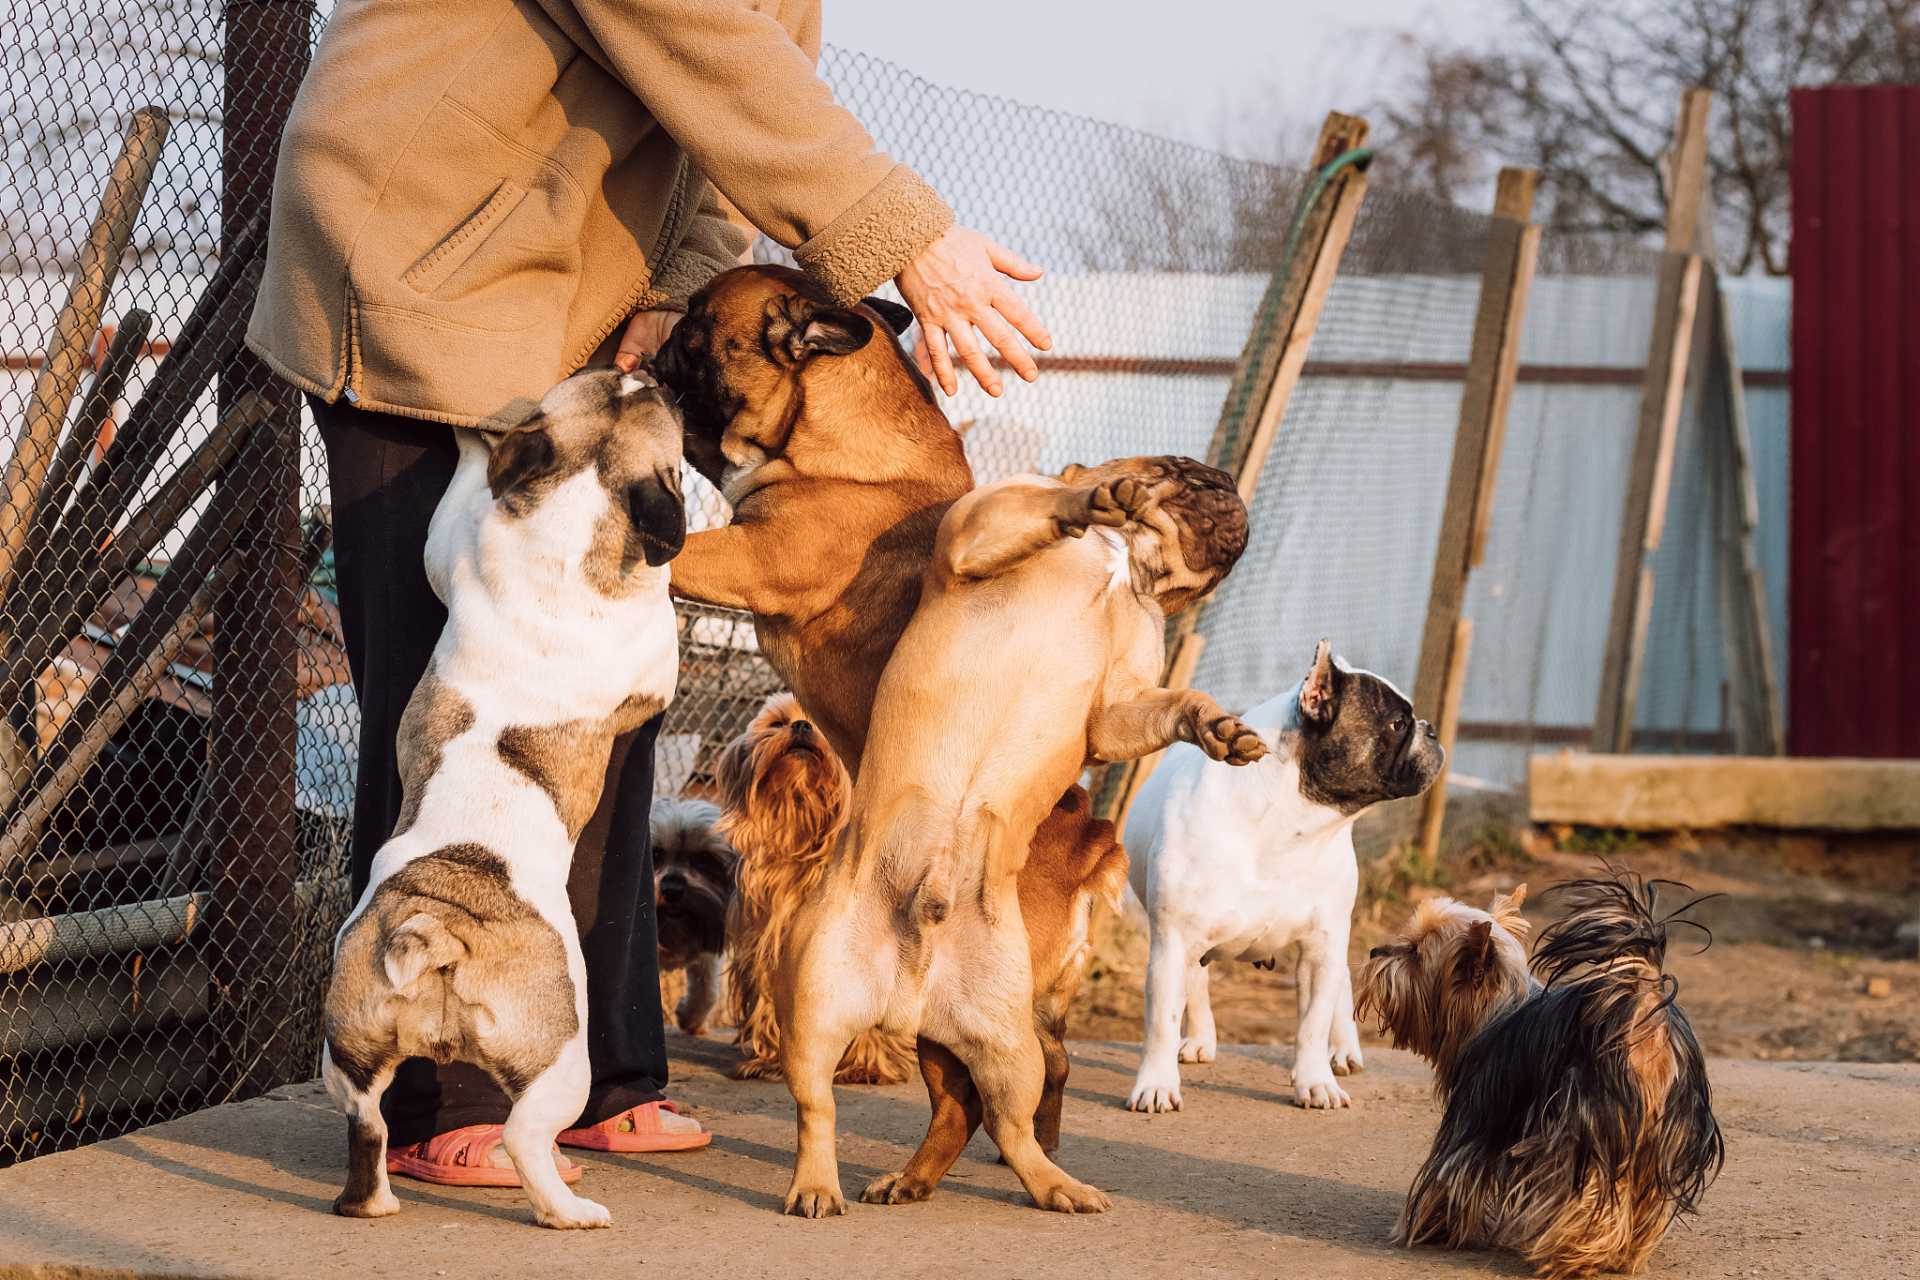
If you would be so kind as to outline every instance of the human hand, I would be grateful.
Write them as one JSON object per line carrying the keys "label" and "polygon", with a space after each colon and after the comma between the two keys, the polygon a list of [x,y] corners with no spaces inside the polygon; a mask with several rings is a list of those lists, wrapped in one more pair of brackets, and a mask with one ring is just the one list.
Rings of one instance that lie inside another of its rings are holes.
{"label": "human hand", "polygon": [[1039,371],[1019,336],[1043,352],[1052,348],[1051,334],[1007,286],[1002,276],[1025,281],[1039,279],[1042,271],[974,230],[954,224],[895,277],[901,294],[922,327],[921,349],[916,351],[948,395],[956,394],[958,386],[948,345],[987,393],[997,397],[1003,388],[988,355],[975,338],[975,327],[1024,381],[1035,381]]}
{"label": "human hand", "polygon": [[631,373],[638,367],[643,357],[653,355],[664,343],[674,327],[682,317],[682,313],[665,311],[645,311],[637,314],[629,321],[612,363],[623,372]]}

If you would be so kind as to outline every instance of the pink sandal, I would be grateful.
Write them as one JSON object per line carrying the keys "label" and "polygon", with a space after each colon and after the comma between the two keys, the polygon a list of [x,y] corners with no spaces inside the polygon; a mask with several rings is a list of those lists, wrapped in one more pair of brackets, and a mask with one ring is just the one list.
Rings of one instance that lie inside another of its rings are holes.
{"label": "pink sandal", "polygon": [[[503,1167],[493,1162],[492,1155],[503,1143],[503,1126],[496,1124],[463,1127],[399,1149],[390,1149],[386,1158],[387,1171],[431,1183],[454,1186],[521,1187],[518,1172],[509,1164]],[[555,1161],[562,1180],[569,1185],[579,1180],[585,1169],[580,1165],[563,1159]]]}
{"label": "pink sandal", "polygon": [[676,1105],[668,1100],[637,1106],[589,1127],[561,1131],[556,1141],[565,1146],[615,1152],[664,1152],[690,1150],[708,1145],[714,1135],[696,1121],[680,1116]]}

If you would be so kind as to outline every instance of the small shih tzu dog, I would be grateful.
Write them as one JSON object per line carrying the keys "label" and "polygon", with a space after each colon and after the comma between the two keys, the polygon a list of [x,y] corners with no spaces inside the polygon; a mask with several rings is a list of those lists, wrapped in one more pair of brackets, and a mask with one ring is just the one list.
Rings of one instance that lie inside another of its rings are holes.
{"label": "small shih tzu dog", "polygon": [[687,987],[676,1011],[677,1026],[688,1035],[705,1036],[718,998],[726,938],[726,921],[739,858],[718,825],[721,810],[704,800],[659,798],[652,801],[650,831],[655,871],[655,902],[661,972],[685,970]]}
{"label": "small shih tzu dog", "polygon": [[[788,924],[821,878],[840,832],[848,820],[852,785],[847,770],[790,693],[773,695],[742,735],[723,752],[715,771],[722,813],[719,826],[740,853],[738,887],[727,922],[729,1015],[740,1030],[738,1045],[748,1058],[730,1071],[733,1079],[780,1078],[779,1033],[770,996],[771,977],[788,940]],[[833,1076],[836,1084],[895,1084],[909,1080],[914,1040],[868,1029],[851,1043]]]}
{"label": "small shih tzu dog", "polygon": [[1402,942],[1375,949],[1361,971],[1355,1013],[1376,1015],[1399,1047],[1410,1048],[1434,1064],[1436,1096],[1446,1107],[1431,1153],[1413,1180],[1395,1235],[1396,1244],[1515,1248],[1552,1280],[1604,1271],[1638,1272],[1677,1214],[1692,1212],[1725,1160],[1700,1047],[1676,999],[1678,983],[1662,971],[1668,931],[1699,898],[1662,917],[1656,908],[1658,882],[1615,869],[1612,878],[1580,880],[1555,887],[1571,900],[1571,913],[1543,930],[1528,973],[1519,910],[1525,886],[1483,912],[1444,898],[1421,903]]}

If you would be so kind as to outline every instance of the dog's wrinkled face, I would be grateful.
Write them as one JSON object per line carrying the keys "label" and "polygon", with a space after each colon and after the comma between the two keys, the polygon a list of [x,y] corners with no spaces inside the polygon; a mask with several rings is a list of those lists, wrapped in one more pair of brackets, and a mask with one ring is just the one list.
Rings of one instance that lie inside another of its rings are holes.
{"label": "dog's wrinkled face", "polygon": [[717,826],[719,810],[705,801],[655,799],[649,821],[655,871],[655,901],[662,966],[679,968],[700,954],[717,954],[724,948],[726,911],[734,887],[738,856]]}
{"label": "dog's wrinkled face", "polygon": [[644,371],[628,374],[606,366],[582,371],[553,387],[530,417],[503,435],[491,451],[486,479],[497,506],[515,520],[532,519],[549,500],[589,473],[603,499],[590,514],[593,526],[583,562],[588,578],[605,594],[618,596],[636,565],[662,566],[678,553],[685,540],[685,514],[679,476],[682,434],[678,415],[654,378]]}
{"label": "dog's wrinkled face", "polygon": [[1300,690],[1297,750],[1302,792],[1308,800],[1352,814],[1379,802],[1419,795],[1435,782],[1446,757],[1431,723],[1416,718],[1410,700],[1388,681],[1330,658],[1330,642],[1324,638],[1318,645],[1313,665]]}
{"label": "dog's wrinkled face", "polygon": [[1154,503],[1141,521],[1129,524],[1122,532],[1127,539],[1137,592],[1157,598],[1164,614],[1171,617],[1218,586],[1237,561],[1248,543],[1248,516],[1231,475],[1186,457],[1163,456],[1116,459],[1093,467],[1069,465],[1058,475],[1061,482],[1079,487],[1129,475],[1148,484]]}
{"label": "dog's wrinkled face", "polygon": [[[930,405],[934,403],[930,387],[893,338],[912,318],[900,305],[871,297],[854,309],[837,305],[823,287],[792,268],[758,264],[724,271],[690,299],[688,312],[654,358],[653,367],[663,384],[676,394],[685,417],[688,459],[699,473],[725,492],[730,481],[801,444],[790,439],[805,407],[804,373],[818,362],[854,357],[906,369]],[[845,448],[856,442],[839,440],[830,423],[818,423],[821,449]]]}
{"label": "dog's wrinkled face", "polygon": [[1394,1048],[1409,1048],[1433,1063],[1440,1078],[1459,1050],[1489,1017],[1526,999],[1531,986],[1524,941],[1530,927],[1520,911],[1527,888],[1522,884],[1510,895],[1496,896],[1485,912],[1447,898],[1432,898],[1419,903],[1400,941],[1373,949],[1355,984],[1355,1016],[1374,1016],[1393,1037]]}
{"label": "dog's wrinkled face", "polygon": [[824,857],[849,817],[851,786],[849,774],[824,736],[806,718],[794,695],[783,693],[772,696],[744,733],[726,748],[716,771],[723,814],[719,825],[750,858],[772,849],[794,857]]}

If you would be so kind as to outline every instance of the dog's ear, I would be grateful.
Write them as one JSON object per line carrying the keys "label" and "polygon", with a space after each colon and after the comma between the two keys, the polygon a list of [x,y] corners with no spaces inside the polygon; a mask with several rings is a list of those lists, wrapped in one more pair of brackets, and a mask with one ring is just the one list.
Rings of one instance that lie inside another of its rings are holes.
{"label": "dog's ear", "polygon": [[1300,695],[1301,714],[1310,722],[1321,725],[1331,724],[1337,711],[1336,670],[1330,657],[1330,639],[1322,638],[1318,644],[1311,669],[1303,683]]}
{"label": "dog's ear", "polygon": [[558,467],[558,456],[552,438],[537,417],[505,433],[494,446],[489,456],[487,478],[491,494],[497,500],[509,494],[524,491],[527,487],[552,474]]}
{"label": "dog's ear", "polygon": [[877,296],[869,296],[863,300],[863,305],[875,312],[892,332],[896,338],[901,334],[914,322],[915,316],[908,307]]}
{"label": "dog's ear", "polygon": [[768,352],[798,365],[818,355],[844,356],[864,348],[873,337],[874,325],[868,318],[846,308],[818,305],[801,298],[771,299],[767,307],[764,337]]}
{"label": "dog's ear", "polygon": [[1493,921],[1481,920],[1473,923],[1468,929],[1460,945],[1460,960],[1457,973],[1462,984],[1475,990],[1484,983],[1487,975],[1494,971],[1498,962],[1492,933]]}
{"label": "dog's ear", "polygon": [[1524,939],[1530,933],[1531,925],[1520,912],[1527,893],[1527,885],[1521,884],[1509,895],[1496,895],[1489,909],[1489,913],[1499,925],[1516,938]]}
{"label": "dog's ear", "polygon": [[1064,484],[1071,486],[1079,475],[1089,469],[1082,465],[1070,463],[1064,466],[1056,478]]}
{"label": "dog's ear", "polygon": [[641,553],[649,566],[658,567],[673,559],[684,546],[686,531],[685,507],[677,468],[656,471],[652,476],[629,487],[627,497],[630,519],[641,544]]}

